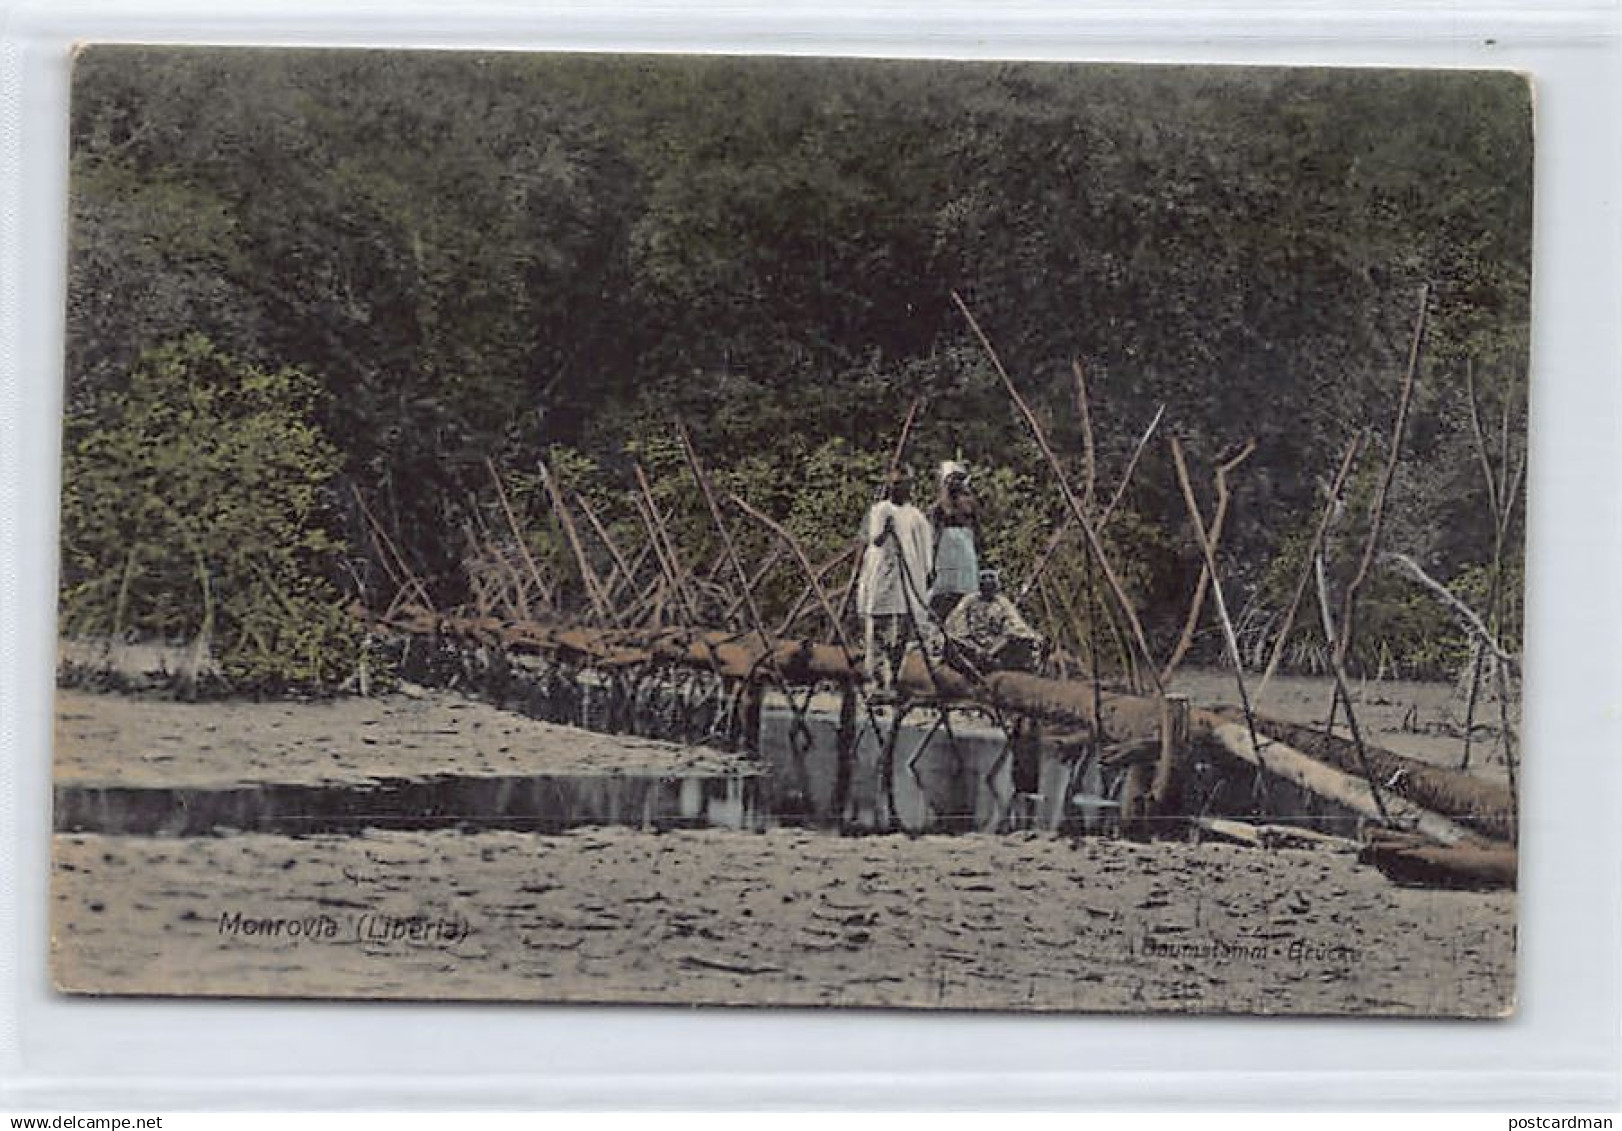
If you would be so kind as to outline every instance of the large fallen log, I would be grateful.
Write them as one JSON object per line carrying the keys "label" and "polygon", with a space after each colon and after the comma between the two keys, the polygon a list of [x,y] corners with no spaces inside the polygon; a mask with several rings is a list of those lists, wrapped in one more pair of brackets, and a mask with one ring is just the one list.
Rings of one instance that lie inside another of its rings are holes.
{"label": "large fallen log", "polygon": [[[1373,821],[1380,821],[1381,814],[1367,782],[1326,764],[1279,741],[1268,742],[1264,753],[1257,754],[1245,725],[1231,722],[1213,711],[1194,712],[1196,725],[1204,724],[1213,738],[1237,758],[1339,805]],[[1443,815],[1424,808],[1401,796],[1387,794],[1386,808],[1394,819],[1404,822],[1429,839],[1444,845],[1479,844],[1482,839],[1478,834]]]}
{"label": "large fallen log", "polygon": [[[381,623],[389,629],[412,634],[435,634],[602,668],[625,668],[660,663],[713,672],[727,679],[752,682],[780,678],[795,683],[832,682],[848,686],[862,680],[860,657],[847,657],[839,647],[807,640],[780,640],[752,632],[677,629],[609,629],[447,616],[408,607]],[[1160,736],[1161,704],[1155,697],[1097,690],[1089,683],[1016,672],[994,672],[979,682],[913,652],[907,656],[896,679],[899,691],[917,701],[977,703],[999,711],[1061,725],[1082,736],[1125,746]],[[1504,787],[1372,747],[1368,754],[1394,816],[1438,844],[1451,845],[1510,839],[1514,828],[1513,796]],[[1193,730],[1209,734],[1238,758],[1377,822],[1381,815],[1349,742],[1258,715],[1255,723],[1264,745],[1259,757],[1247,729],[1227,711],[1200,711],[1191,713]]]}
{"label": "large fallen log", "polygon": [[1309,828],[1272,824],[1257,824],[1227,818],[1195,817],[1190,822],[1204,834],[1243,845],[1265,849],[1287,848],[1309,850],[1323,850],[1348,854],[1362,851],[1364,846],[1357,841],[1320,832]]}
{"label": "large fallen log", "polygon": [[[1384,792],[1397,794],[1427,809],[1441,813],[1487,837],[1512,843],[1516,838],[1515,796],[1507,787],[1455,769],[1438,766],[1366,744],[1370,765]],[[1353,742],[1304,726],[1258,716],[1255,724],[1264,737],[1276,739],[1320,761],[1355,775],[1362,773]],[[1217,711],[1229,721],[1237,721],[1235,711]],[[1264,757],[1272,751],[1270,746],[1264,750]]]}
{"label": "large fallen log", "polygon": [[1502,844],[1438,846],[1412,837],[1380,830],[1371,830],[1368,840],[1359,852],[1359,860],[1372,865],[1394,882],[1408,885],[1478,890],[1514,888],[1517,882],[1517,852],[1514,847]]}
{"label": "large fallen log", "polygon": [[1160,708],[1158,699],[1112,691],[1096,692],[1090,683],[1049,678],[1021,672],[1003,671],[991,673],[978,683],[942,663],[926,664],[916,651],[906,655],[897,676],[897,686],[903,693],[920,700],[980,702],[998,709],[1049,722],[1069,725],[1114,741],[1151,738],[1160,735]]}

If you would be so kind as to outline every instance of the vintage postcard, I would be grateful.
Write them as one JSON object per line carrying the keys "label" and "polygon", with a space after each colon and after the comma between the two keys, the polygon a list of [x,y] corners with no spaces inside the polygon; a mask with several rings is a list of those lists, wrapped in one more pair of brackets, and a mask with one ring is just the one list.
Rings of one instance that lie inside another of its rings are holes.
{"label": "vintage postcard", "polygon": [[64,993],[1100,1011],[1502,1017],[1516,1008],[1516,848],[1533,144],[1530,88],[1512,73],[728,57],[87,46],[73,78],[52,909],[53,979]]}

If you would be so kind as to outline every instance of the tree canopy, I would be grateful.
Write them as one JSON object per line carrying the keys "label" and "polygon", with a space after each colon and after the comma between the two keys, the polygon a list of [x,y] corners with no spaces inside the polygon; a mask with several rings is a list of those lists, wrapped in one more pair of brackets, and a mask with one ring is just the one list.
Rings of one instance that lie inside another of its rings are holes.
{"label": "tree canopy", "polygon": [[[492,54],[111,47],[86,50],[77,62],[72,113],[73,216],[67,361],[70,428],[126,430],[144,357],[197,334],[251,372],[298,371],[320,387],[298,410],[336,454],[323,497],[341,551],[316,569],[337,592],[378,571],[353,495],[368,499],[411,567],[448,603],[465,597],[466,530],[493,507],[487,459],[507,470],[526,516],[545,511],[534,470],[543,458],[621,523],[635,459],[694,540],[705,528],[671,441],[671,421],[685,419],[712,469],[826,550],[848,537],[913,398],[927,396],[908,455],[921,467],[962,451],[1001,496],[991,555],[1028,561],[1063,510],[1042,462],[953,300],[961,294],[1070,462],[1081,458],[1071,362],[1085,366],[1104,477],[1116,475],[1158,405],[1198,462],[1255,437],[1258,452],[1238,478],[1226,555],[1248,596],[1265,603],[1280,556],[1315,520],[1320,488],[1351,435],[1371,435],[1365,480],[1384,457],[1421,283],[1430,285],[1429,330],[1390,520],[1392,540],[1453,578],[1485,567],[1495,535],[1465,390],[1466,366],[1478,388],[1477,416],[1523,441],[1531,260],[1531,108],[1525,80],[1508,73],[1165,67],[766,58]],[[1199,561],[1164,450],[1156,447],[1134,482],[1121,528],[1154,632],[1173,635]],[[65,588],[108,570],[68,555]],[[563,559],[554,529],[537,533],[537,551]]]}

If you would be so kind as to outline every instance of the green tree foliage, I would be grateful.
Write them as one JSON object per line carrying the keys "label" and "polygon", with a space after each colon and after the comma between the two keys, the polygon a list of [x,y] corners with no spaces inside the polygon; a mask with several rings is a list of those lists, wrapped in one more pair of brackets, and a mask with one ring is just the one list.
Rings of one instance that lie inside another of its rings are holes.
{"label": "green tree foliage", "polygon": [[[543,457],[629,547],[641,539],[627,493],[640,462],[687,553],[707,571],[719,545],[674,439],[673,420],[685,419],[716,482],[780,516],[820,555],[849,539],[915,397],[925,397],[908,458],[920,472],[959,452],[985,471],[988,556],[1019,572],[1064,510],[1045,465],[950,296],[968,301],[1073,472],[1081,465],[1070,360],[1084,359],[1096,408],[1098,465],[1116,472],[1161,403],[1198,469],[1250,436],[1260,445],[1237,479],[1224,550],[1235,606],[1277,611],[1267,563],[1315,521],[1319,484],[1352,434],[1368,433],[1368,469],[1383,461],[1421,282],[1431,285],[1430,327],[1386,537],[1449,581],[1490,567],[1495,534],[1464,386],[1469,365],[1497,466],[1523,451],[1530,251],[1531,117],[1526,84],[1511,74],[734,58],[121,48],[82,53],[74,93],[69,405],[78,428],[106,412],[141,353],[195,329],[247,365],[320,375],[314,419],[338,447],[338,479],[370,500],[411,568],[445,605],[464,600],[468,530],[504,529],[484,460],[503,468],[537,556],[563,580],[574,571],[535,470]],[[1164,451],[1157,443],[1140,468],[1117,533],[1152,636],[1173,640],[1201,564]],[[361,571],[363,595],[387,602],[392,584],[376,561]],[[1074,595],[1081,575],[1069,548],[1054,567]],[[372,545],[358,512],[344,514],[350,545]],[[765,553],[766,536],[741,525],[745,551]]]}
{"label": "green tree foliage", "polygon": [[196,335],[142,356],[124,388],[106,394],[86,420],[69,420],[62,519],[64,626],[71,631],[120,635],[134,633],[190,641],[215,652],[226,675],[240,685],[330,687],[350,674],[356,653],[356,627],[341,609],[331,579],[343,548],[328,530],[327,489],[340,463],[339,453],[312,422],[322,391],[318,382],[296,369],[269,371],[239,364]]}

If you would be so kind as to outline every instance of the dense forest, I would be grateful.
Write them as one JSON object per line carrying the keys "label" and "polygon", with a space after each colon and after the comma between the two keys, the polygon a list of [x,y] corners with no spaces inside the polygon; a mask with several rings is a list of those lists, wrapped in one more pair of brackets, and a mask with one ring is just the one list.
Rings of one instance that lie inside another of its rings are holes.
{"label": "dense forest", "polygon": [[[481,579],[516,553],[544,580],[554,615],[585,615],[591,596],[545,479],[606,532],[582,547],[605,577],[643,540],[637,469],[688,561],[709,563],[718,538],[676,439],[683,421],[717,484],[786,523],[820,562],[848,544],[916,404],[907,456],[928,495],[934,462],[960,454],[976,469],[987,558],[1016,576],[1030,571],[1067,506],[954,293],[974,315],[1074,478],[1108,496],[1158,408],[1166,409],[1104,539],[1158,650],[1177,640],[1202,564],[1165,440],[1179,437],[1208,511],[1214,466],[1254,439],[1255,452],[1235,470],[1221,557],[1229,604],[1259,655],[1288,602],[1342,451],[1364,436],[1329,557],[1337,576],[1351,572],[1387,462],[1410,360],[1415,374],[1382,535],[1518,639],[1520,514],[1497,503],[1521,493],[1528,358],[1532,159],[1530,91],[1512,74],[693,57],[95,48],[78,57],[74,77],[62,585],[63,632],[207,641],[240,683],[339,686],[353,666],[362,628],[351,607],[386,608],[405,584],[441,610],[473,603]],[[1369,581],[1352,665],[1366,672],[1450,675],[1469,654],[1469,639],[1435,598],[1389,570]],[[1064,641],[1087,619],[1085,543],[1064,543],[1032,617]],[[776,618],[802,588],[791,563],[761,583],[762,606]],[[751,563],[767,555],[771,536],[739,518],[734,532]],[[1288,661],[1311,667],[1321,638],[1304,617]],[[1206,624],[1197,654],[1220,660],[1221,637]]]}

